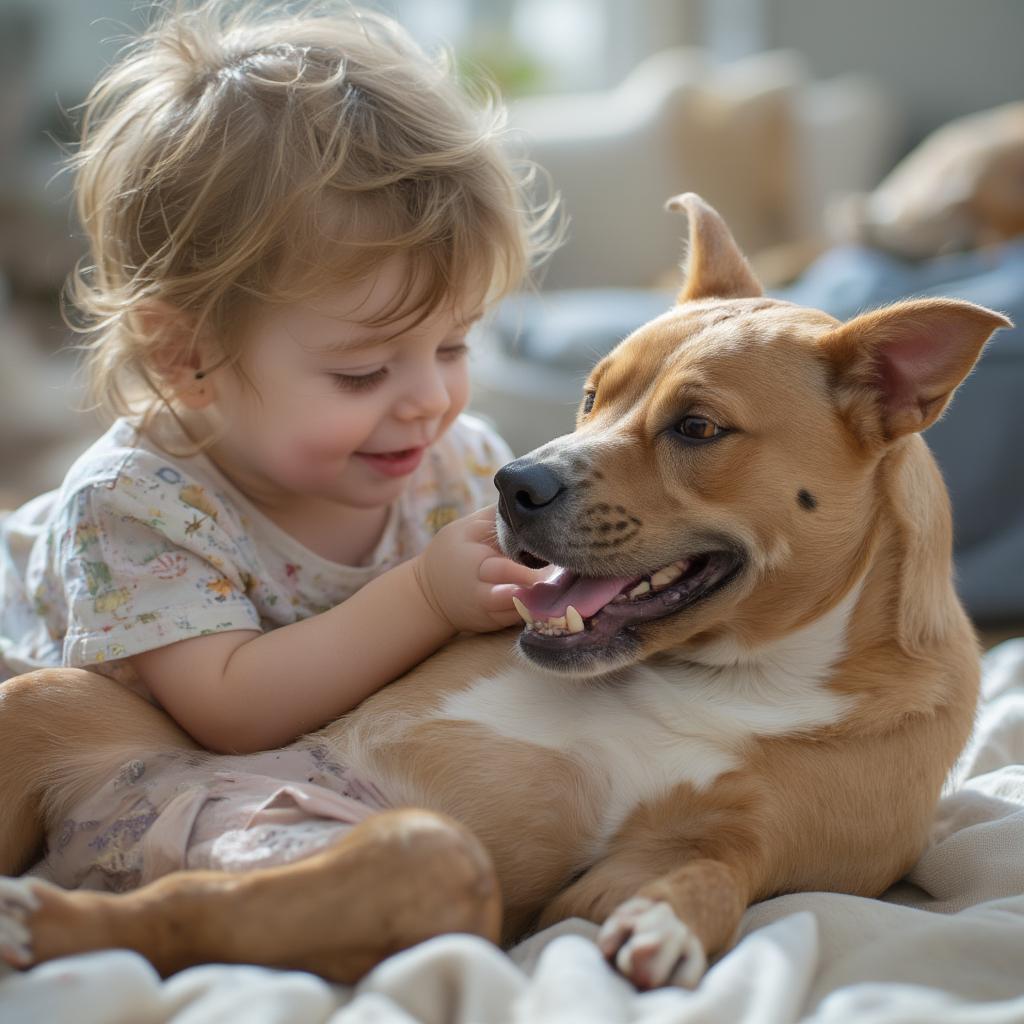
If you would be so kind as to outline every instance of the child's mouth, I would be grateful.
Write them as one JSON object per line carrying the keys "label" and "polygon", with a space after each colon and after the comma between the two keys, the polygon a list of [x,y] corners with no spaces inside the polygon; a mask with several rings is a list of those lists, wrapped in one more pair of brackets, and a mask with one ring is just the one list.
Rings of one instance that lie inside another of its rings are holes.
{"label": "child's mouth", "polygon": [[412,448],[390,452],[375,453],[361,452],[355,453],[378,472],[388,477],[398,477],[406,475],[414,471],[419,465],[426,449],[424,445]]}

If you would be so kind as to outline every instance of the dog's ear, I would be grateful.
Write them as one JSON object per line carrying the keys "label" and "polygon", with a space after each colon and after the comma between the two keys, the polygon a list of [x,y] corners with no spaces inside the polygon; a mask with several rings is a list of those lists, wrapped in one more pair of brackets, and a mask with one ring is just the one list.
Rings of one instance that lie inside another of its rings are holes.
{"label": "dog's ear", "polygon": [[689,224],[689,238],[684,282],[677,299],[678,303],[707,298],[737,298],[762,296],[763,289],[737,245],[730,231],[719,214],[695,193],[685,193],[672,198],[665,204],[668,210],[686,212]]}
{"label": "dog's ear", "polygon": [[993,331],[1013,324],[1003,315],[965,301],[937,298],[901,302],[854,318],[827,334],[819,343],[835,369],[835,383],[841,410],[853,429],[867,445],[883,444],[906,434],[926,429],[943,413],[953,393],[971,369]]}

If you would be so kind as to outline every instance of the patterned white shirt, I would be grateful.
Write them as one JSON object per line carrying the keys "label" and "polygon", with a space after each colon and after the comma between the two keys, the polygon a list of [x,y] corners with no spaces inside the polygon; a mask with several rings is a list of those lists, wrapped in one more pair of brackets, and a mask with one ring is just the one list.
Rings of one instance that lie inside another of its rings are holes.
{"label": "patterned white shirt", "polygon": [[37,498],[0,521],[0,680],[40,667],[65,666],[88,667],[134,684],[134,675],[122,659],[184,639],[229,630],[268,630],[318,614],[347,599],[367,582],[422,550],[441,526],[497,499],[491,477],[512,455],[504,441],[481,421],[463,414],[431,449],[390,511],[382,537],[364,566],[334,563],[314,553],[277,526],[234,487],[204,454],[174,458],[139,434],[129,421],[119,420],[73,464],[60,488]]}

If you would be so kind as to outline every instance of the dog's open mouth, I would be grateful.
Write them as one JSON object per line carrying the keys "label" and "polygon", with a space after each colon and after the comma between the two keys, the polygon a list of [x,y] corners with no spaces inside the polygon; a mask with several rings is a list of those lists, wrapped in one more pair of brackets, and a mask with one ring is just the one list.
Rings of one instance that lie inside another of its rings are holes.
{"label": "dog's open mouth", "polygon": [[726,585],[739,572],[741,561],[735,552],[723,550],[706,552],[681,559],[648,574],[629,577],[583,577],[562,568],[546,581],[517,591],[514,602],[526,625],[521,642],[527,646],[574,648],[600,645],[633,625],[677,613]]}

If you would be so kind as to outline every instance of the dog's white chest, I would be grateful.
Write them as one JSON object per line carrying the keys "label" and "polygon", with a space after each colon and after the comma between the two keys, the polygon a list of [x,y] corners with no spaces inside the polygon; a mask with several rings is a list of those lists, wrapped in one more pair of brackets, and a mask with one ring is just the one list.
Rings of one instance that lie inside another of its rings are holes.
{"label": "dog's white chest", "polygon": [[514,667],[447,698],[438,713],[442,717],[476,722],[503,736],[560,751],[583,765],[601,799],[601,840],[611,836],[634,807],[683,783],[705,790],[722,774],[741,766],[745,741],[755,737],[794,733],[837,722],[851,707],[850,699],[830,692],[824,683],[841,652],[853,595],[830,613],[776,645],[754,652],[707,651],[711,663],[651,667],[642,664],[608,679],[577,679],[541,673],[525,665]]}

